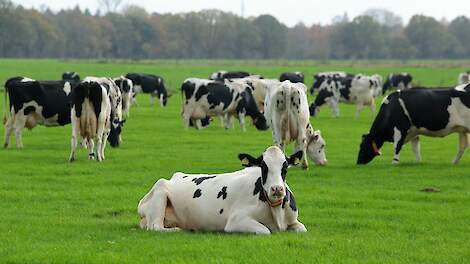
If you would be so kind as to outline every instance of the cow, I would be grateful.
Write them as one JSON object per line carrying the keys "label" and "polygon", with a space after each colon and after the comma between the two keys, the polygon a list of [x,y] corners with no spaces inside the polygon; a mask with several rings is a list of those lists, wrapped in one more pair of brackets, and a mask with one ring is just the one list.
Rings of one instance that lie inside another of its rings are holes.
{"label": "cow", "polygon": [[321,106],[326,103],[331,107],[334,117],[339,117],[339,102],[355,103],[357,106],[356,117],[357,119],[364,106],[369,106],[373,114],[375,114],[375,102],[373,94],[374,88],[374,82],[372,77],[359,74],[354,77],[343,77],[327,80],[320,86],[318,94],[314,102],[310,107],[310,115],[315,116],[319,111]]}
{"label": "cow", "polygon": [[[15,131],[16,142],[17,148],[23,148],[22,135],[22,131],[25,127],[32,130],[38,124],[49,127],[54,126],[63,126],[70,123],[70,107],[71,99],[70,95],[73,89],[74,84],[67,81],[38,81],[24,77],[15,77],[6,81],[5,86],[4,122],[5,126],[5,137],[4,148],[8,147],[11,133]],[[10,105],[7,112],[7,98],[9,98]]]}
{"label": "cow", "polygon": [[256,158],[248,154],[240,154],[239,158],[246,168],[236,172],[221,174],[195,174],[175,173],[170,180],[160,179],[155,183],[151,189],[140,201],[137,209],[140,220],[140,227],[147,230],[162,231],[192,230],[197,231],[215,231],[231,233],[249,233],[269,235],[273,232],[287,231],[300,232],[307,232],[306,228],[298,219],[298,208],[292,191],[286,183],[286,178],[289,166],[297,165],[302,156],[302,152],[298,152],[288,158],[278,147],[273,146],[268,148],[262,155]]}
{"label": "cow", "polygon": [[110,114],[110,131],[106,138],[107,138],[112,148],[113,147],[119,147],[122,140],[121,136],[122,128],[125,124],[125,120],[123,120],[122,109],[122,96],[120,88],[116,84],[113,79],[105,77],[90,77],[85,77],[84,82],[96,82],[106,89],[107,94],[110,100],[111,109]]}
{"label": "cow", "polygon": [[285,72],[284,74],[283,72],[279,78],[280,83],[285,81],[288,80],[293,83],[303,83],[305,82],[305,78],[303,73],[299,72],[292,72],[294,73],[289,72]]}
{"label": "cow", "polygon": [[62,75],[62,80],[65,81],[74,82],[78,84],[79,83],[81,79],[80,80],[80,75],[76,72],[64,72]]}
{"label": "cow", "polygon": [[451,89],[439,89],[415,88],[392,93],[385,98],[378,114],[374,121],[368,134],[363,135],[357,160],[357,164],[367,164],[380,154],[380,150],[385,142],[393,142],[394,148],[393,164],[398,164],[400,160],[399,155],[403,145],[410,142],[417,161],[421,161],[419,136],[422,135],[433,137],[444,137],[452,133],[458,133],[460,141],[458,153],[452,163],[458,164],[464,153],[468,145],[468,137],[467,135],[470,130],[470,84],[464,84]]}
{"label": "cow", "polygon": [[126,118],[129,116],[130,108],[132,103],[132,99],[134,94],[133,89],[133,84],[131,80],[123,76],[120,77],[112,79],[119,88],[122,96],[122,107],[123,117]]}
{"label": "cow", "polygon": [[168,92],[166,87],[165,80],[161,77],[154,75],[148,74],[132,73],[128,73],[125,77],[131,80],[133,84],[133,89],[135,94],[146,93],[151,95],[151,105],[154,105],[154,97],[159,97],[161,107],[165,107],[167,105],[167,101],[170,96]]}
{"label": "cow", "polygon": [[389,90],[401,90],[408,89],[412,88],[412,80],[413,80],[412,76],[408,73],[390,73],[383,85],[382,93],[385,95],[385,93]]}
{"label": "cow", "polygon": [[468,72],[460,73],[458,79],[458,84],[463,84],[470,83],[470,71],[466,71]]}
{"label": "cow", "polygon": [[216,81],[220,81],[222,82],[227,79],[237,79],[249,77],[254,78],[262,79],[262,77],[261,76],[252,74],[244,71],[234,71],[230,72],[224,71],[219,71],[210,75],[209,79],[212,80]]}
{"label": "cow", "polygon": [[256,128],[260,130],[267,130],[266,121],[263,115],[259,110],[254,100],[251,88],[243,82],[229,81],[228,80],[224,83],[216,81],[195,78],[191,78],[184,81],[181,89],[183,100],[183,109],[182,114],[185,127],[188,128],[192,120],[196,125],[197,129],[201,127],[200,120],[213,116],[222,116],[224,119],[224,125],[227,130],[232,126],[232,116],[238,117],[241,129],[245,132],[244,121],[245,114],[251,117]]}
{"label": "cow", "polygon": [[270,90],[266,98],[266,107],[265,116],[268,123],[272,129],[273,140],[278,147],[284,150],[284,146],[292,141],[296,142],[295,150],[303,152],[302,167],[308,169],[308,162],[307,157],[314,161],[318,165],[326,165],[327,161],[325,155],[325,142],[321,135],[321,131],[314,131],[309,119],[310,119],[308,102],[306,93],[307,87],[301,83],[294,84],[289,81],[285,81],[276,89]]}
{"label": "cow", "polygon": [[[89,153],[89,160],[95,159],[100,162],[105,159],[104,150],[105,152],[106,142],[111,130],[112,115],[111,90],[103,82],[99,82],[90,78],[80,83],[72,92],[72,106],[71,113],[72,132],[70,162],[76,161],[76,151],[79,137],[86,142]],[[96,138],[96,154],[94,149],[95,145],[94,141]]]}
{"label": "cow", "polygon": [[319,89],[322,84],[326,81],[331,79],[335,80],[339,78],[351,78],[355,76],[355,75],[340,71],[334,71],[332,72],[322,72],[318,73],[313,76],[314,80],[313,84],[310,90],[310,94],[313,96],[315,92],[315,90]]}

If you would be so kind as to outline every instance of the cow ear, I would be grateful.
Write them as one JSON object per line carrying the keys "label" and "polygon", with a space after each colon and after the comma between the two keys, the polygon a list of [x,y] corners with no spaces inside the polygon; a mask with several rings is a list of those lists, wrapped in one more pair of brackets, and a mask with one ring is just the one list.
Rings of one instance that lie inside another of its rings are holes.
{"label": "cow ear", "polygon": [[262,158],[262,156],[258,157],[260,158],[255,158],[248,154],[239,154],[238,157],[244,167],[257,167],[261,166]]}
{"label": "cow ear", "polygon": [[300,160],[301,160],[303,155],[303,151],[299,151],[289,157],[287,160],[289,165],[292,166],[298,166],[296,165],[300,164]]}

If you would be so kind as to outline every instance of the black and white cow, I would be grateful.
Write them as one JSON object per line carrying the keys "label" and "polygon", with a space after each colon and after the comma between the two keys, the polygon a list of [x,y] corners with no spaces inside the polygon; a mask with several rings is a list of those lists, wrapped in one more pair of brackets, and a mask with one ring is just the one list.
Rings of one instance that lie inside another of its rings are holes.
{"label": "black and white cow", "polygon": [[62,75],[62,80],[64,81],[68,81],[73,83],[74,82],[78,84],[79,83],[81,79],[80,80],[80,75],[76,72],[64,72]]}
{"label": "black and white cow", "polygon": [[461,73],[459,74],[458,79],[458,84],[465,84],[470,83],[470,71],[466,71],[468,72]]}
{"label": "black and white cow", "polygon": [[284,72],[286,73],[282,73],[279,79],[280,82],[284,82],[284,81],[288,80],[293,83],[304,83],[305,79],[304,74],[300,72]]}
{"label": "black and white cow", "polygon": [[195,78],[191,78],[184,81],[181,89],[183,97],[183,120],[186,128],[189,127],[191,121],[196,124],[197,129],[202,126],[199,121],[214,116],[220,116],[224,118],[224,124],[227,129],[232,127],[232,116],[238,117],[242,130],[245,131],[244,122],[245,114],[251,117],[256,128],[260,130],[264,130],[268,129],[265,118],[259,110],[253,97],[251,87],[242,82],[231,81],[221,82]]}
{"label": "black and white cow", "polygon": [[399,90],[410,89],[412,86],[412,80],[413,80],[412,76],[408,73],[391,73],[387,78],[383,86],[383,87],[382,91],[384,95],[388,90]]}
{"label": "black and white cow", "polygon": [[107,90],[107,94],[110,100],[111,108],[110,114],[110,118],[111,122],[109,135],[106,135],[111,147],[118,147],[122,141],[121,135],[125,120],[123,120],[122,109],[122,96],[120,88],[116,84],[113,79],[105,77],[86,77],[83,82],[96,82],[98,83]]}
{"label": "black and white cow", "polygon": [[[15,77],[6,81],[5,86],[5,115],[4,119],[5,129],[5,140],[4,147],[8,147],[11,133],[15,131],[16,142],[17,148],[23,148],[22,135],[22,131],[25,127],[29,129],[33,128],[38,124],[46,126],[63,126],[70,123],[70,107],[71,99],[70,95],[73,89],[73,84],[65,81],[37,81],[24,77]],[[10,104],[8,112],[7,109],[7,96],[9,99]]]}
{"label": "black and white cow", "polygon": [[339,102],[355,103],[357,107],[356,116],[357,119],[364,106],[369,106],[373,114],[375,113],[374,86],[374,78],[359,74],[353,77],[341,77],[324,81],[320,87],[318,94],[314,102],[310,107],[310,113],[313,117],[318,113],[322,105],[327,104],[331,107],[334,117],[339,117]]}
{"label": "black and white cow", "polygon": [[129,116],[130,108],[132,103],[132,99],[134,94],[133,89],[133,84],[131,80],[122,76],[121,77],[113,79],[114,83],[119,87],[121,93],[122,99],[122,107],[123,117],[126,118]]}
{"label": "black and white cow", "polygon": [[272,129],[273,139],[276,145],[283,150],[285,145],[293,141],[297,142],[294,150],[303,152],[303,158],[302,165],[304,169],[308,169],[308,164],[307,157],[314,161],[318,165],[327,165],[325,153],[325,142],[321,135],[321,131],[314,131],[309,119],[310,119],[308,103],[306,92],[307,88],[304,84],[300,83],[293,84],[289,81],[285,81],[276,89],[270,90],[266,98],[265,116],[268,123]]}
{"label": "black and white cow", "polygon": [[209,79],[212,80],[218,81],[222,81],[222,82],[227,79],[237,79],[249,77],[256,78],[260,79],[261,77],[257,75],[252,74],[247,72],[241,71],[234,71],[230,72],[224,71],[220,71],[212,74],[211,75]]}
{"label": "black and white cow", "polygon": [[[76,153],[79,137],[86,142],[89,153],[89,158],[93,160],[96,156],[97,161],[103,161],[105,157],[104,153],[108,136],[111,130],[112,116],[112,105],[111,101],[110,88],[102,83],[88,79],[82,82],[73,90],[72,97],[72,107],[71,112],[72,132],[70,162],[74,161],[76,157]],[[94,149],[95,145],[94,141],[96,138],[96,154]]]}
{"label": "black and white cow", "polygon": [[137,211],[140,218],[140,227],[147,230],[164,231],[190,230],[199,231],[221,231],[231,233],[242,233],[269,234],[282,231],[305,232],[307,231],[304,225],[298,221],[298,210],[293,193],[286,182],[286,178],[289,166],[298,164],[299,160],[302,156],[302,151],[287,158],[278,147],[270,147],[259,157],[255,158],[247,154],[240,154],[239,158],[244,166],[249,167],[239,171],[223,174],[195,174],[175,173],[170,180],[159,179],[152,188],[139,202]]}
{"label": "black and white cow", "polygon": [[170,96],[168,92],[166,87],[165,80],[161,77],[154,75],[148,74],[132,73],[128,73],[125,77],[131,80],[133,84],[133,89],[135,94],[142,93],[146,93],[151,95],[151,104],[154,105],[154,97],[158,97],[160,101],[160,105],[163,107],[167,105],[167,101]]}
{"label": "black and white cow", "polygon": [[331,72],[324,72],[318,73],[313,76],[314,80],[311,90],[310,88],[310,93],[313,97],[315,90],[319,89],[320,87],[325,81],[330,80],[336,80],[342,78],[351,78],[355,76],[355,75],[340,71],[335,71]]}
{"label": "black and white cow", "polygon": [[420,150],[419,135],[424,135],[432,137],[443,137],[453,133],[458,133],[460,138],[459,151],[453,162],[457,164],[463,156],[464,152],[468,145],[468,134],[470,130],[470,84],[460,85],[453,89],[439,89],[417,88],[395,92],[387,96],[384,100],[380,110],[370,130],[369,134],[363,136],[357,161],[357,164],[367,164],[374,158],[380,154],[380,150],[385,142],[393,142],[394,146],[394,153],[393,164],[399,163],[399,154],[404,144],[411,142],[413,151],[417,161],[421,161]]}

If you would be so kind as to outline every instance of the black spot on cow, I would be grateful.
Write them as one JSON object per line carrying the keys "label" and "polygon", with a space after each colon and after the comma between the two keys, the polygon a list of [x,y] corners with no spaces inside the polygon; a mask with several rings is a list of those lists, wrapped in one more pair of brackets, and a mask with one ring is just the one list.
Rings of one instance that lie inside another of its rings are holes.
{"label": "black spot on cow", "polygon": [[224,201],[227,197],[227,188],[225,185],[219,192],[217,196],[217,198],[218,200],[221,196]]}
{"label": "black spot on cow", "polygon": [[261,201],[265,202],[267,201],[265,196],[264,194],[264,190],[263,186],[262,179],[260,176],[255,183],[255,185],[253,193],[254,196],[258,195],[258,199]]}
{"label": "black spot on cow", "polygon": [[211,179],[217,177],[215,176],[209,176],[205,177],[193,178],[192,181],[193,182],[197,185],[199,185],[206,180]]}
{"label": "black spot on cow", "polygon": [[225,209],[220,209],[219,214],[222,214],[224,210]]}
{"label": "black spot on cow", "polygon": [[208,94],[207,98],[208,102],[211,106],[217,106],[221,104],[223,104],[223,110],[224,110],[229,106],[233,99],[234,90],[231,89],[225,85],[221,83],[209,83],[207,86]]}
{"label": "black spot on cow", "polygon": [[194,192],[193,197],[193,198],[197,198],[201,196],[202,194],[201,189],[198,189]]}
{"label": "black spot on cow", "polygon": [[183,176],[182,178],[184,179],[188,177],[189,176]]}
{"label": "black spot on cow", "polygon": [[292,192],[288,189],[287,190],[287,194],[289,197],[289,206],[293,211],[297,211],[296,201],[294,196]]}
{"label": "black spot on cow", "polygon": [[[186,99],[188,99],[192,97],[195,90],[195,84],[190,82],[185,82],[182,87],[182,92],[183,92]],[[187,101],[186,102],[187,104]]]}

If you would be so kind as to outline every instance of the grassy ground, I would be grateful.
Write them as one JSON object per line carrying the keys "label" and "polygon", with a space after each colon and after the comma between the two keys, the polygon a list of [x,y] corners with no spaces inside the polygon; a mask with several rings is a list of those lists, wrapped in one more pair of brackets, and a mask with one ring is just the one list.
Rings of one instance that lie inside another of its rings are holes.
{"label": "grassy ground", "polygon": [[[470,156],[464,157],[460,166],[452,166],[451,161],[457,151],[457,137],[453,135],[444,139],[422,138],[423,163],[415,165],[409,145],[404,148],[400,166],[391,166],[392,153],[390,144],[384,147],[382,156],[366,167],[357,167],[355,163],[361,134],[367,132],[373,119],[370,111],[365,110],[359,120],[354,120],[354,106],[342,105],[340,118],[334,119],[326,108],[312,121],[315,128],[321,129],[327,142],[327,154],[330,164],[324,168],[312,167],[308,172],[295,168],[289,170],[288,181],[296,196],[300,212],[300,219],[308,229],[307,234],[280,233],[268,237],[184,232],[168,234],[142,231],[137,228],[138,218],[136,212],[137,203],[159,177],[169,178],[174,172],[212,173],[235,171],[241,167],[236,157],[239,152],[259,154],[272,143],[270,132],[258,132],[252,126],[243,134],[235,124],[235,130],[225,131],[216,125],[202,131],[183,129],[180,115],[181,97],[177,93],[171,99],[167,108],[151,107],[147,96],[139,96],[140,106],[132,109],[123,134],[124,143],[120,149],[107,148],[107,160],[103,163],[89,162],[85,150],[80,150],[77,163],[68,164],[71,127],[51,128],[38,127],[24,133],[25,150],[12,148],[0,151],[0,262],[31,263],[128,263],[132,262],[159,263],[373,263],[468,263],[470,256]],[[0,60],[0,82],[15,75],[24,75],[37,79],[58,79],[63,71],[74,70],[86,75],[114,76],[133,71],[155,73],[167,78],[173,90],[187,77],[204,77],[219,69],[243,69],[276,78],[284,70],[302,70],[310,75],[319,70],[343,69],[350,72],[381,73],[408,71],[414,75],[417,82],[426,85],[454,85],[459,71],[465,70],[466,62],[411,62],[405,65],[397,63],[354,63],[341,62],[324,65],[305,62],[169,61],[133,63],[36,60]],[[439,188],[441,193],[425,193],[419,191],[427,187]]]}

